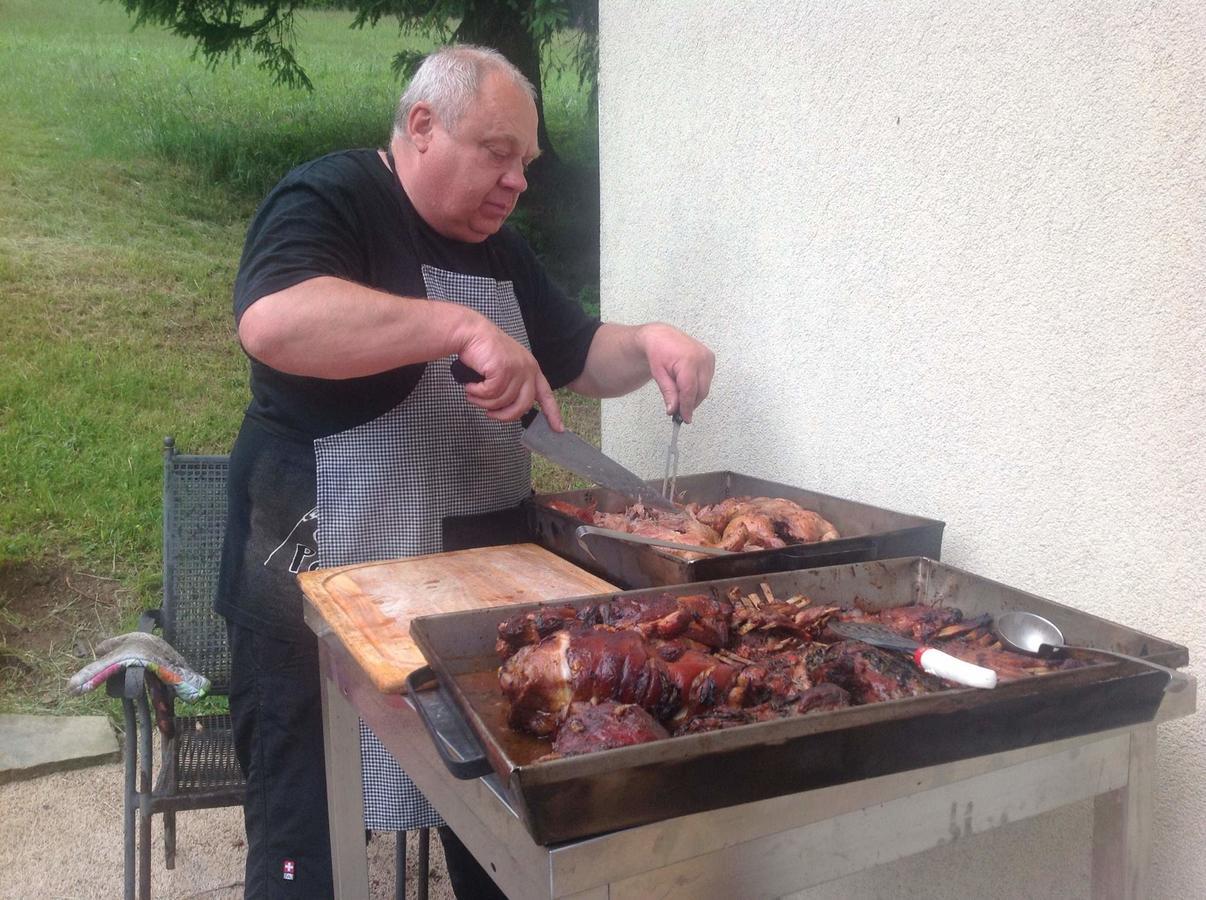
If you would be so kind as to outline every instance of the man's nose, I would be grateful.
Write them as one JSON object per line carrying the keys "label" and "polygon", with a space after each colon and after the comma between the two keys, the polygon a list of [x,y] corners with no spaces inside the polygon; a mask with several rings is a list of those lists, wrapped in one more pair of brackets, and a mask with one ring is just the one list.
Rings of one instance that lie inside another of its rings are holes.
{"label": "man's nose", "polygon": [[518,193],[522,193],[528,186],[522,162],[518,161],[507,168],[500,179],[500,185],[510,191]]}

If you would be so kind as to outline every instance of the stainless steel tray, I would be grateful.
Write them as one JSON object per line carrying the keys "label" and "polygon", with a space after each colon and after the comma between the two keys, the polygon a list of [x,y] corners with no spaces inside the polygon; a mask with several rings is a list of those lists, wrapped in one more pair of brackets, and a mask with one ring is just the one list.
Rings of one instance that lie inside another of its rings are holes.
{"label": "stainless steel tray", "polygon": [[621,587],[636,588],[687,583],[756,574],[908,556],[940,557],[944,522],[901,513],[792,486],[725,471],[678,477],[677,486],[681,502],[715,503],[733,496],[766,496],[786,498],[818,513],[836,527],[843,538],[830,542],[794,545],[778,549],[750,551],[719,557],[689,561],[656,549],[618,541],[596,540],[592,543],[593,557],[579,546],[574,533],[581,521],[546,505],[547,499],[563,500],[580,507],[595,503],[601,512],[622,512],[631,500],[606,489],[595,489],[534,496],[525,502],[531,538],[559,555]]}
{"label": "stainless steel tray", "polygon": [[[461,778],[496,771],[511,803],[537,843],[547,844],[686,814],[1151,721],[1169,676],[1130,662],[1107,662],[1053,673],[983,691],[963,689],[693,735],[536,764],[550,745],[506,727],[506,703],[497,687],[496,625],[505,618],[540,605],[533,604],[417,618],[410,631],[433,672],[414,676],[412,697],[432,728],[436,745]],[[723,598],[734,585],[749,594],[764,580],[779,597],[801,592],[820,602],[875,609],[915,602],[959,606],[968,616],[1027,608],[1059,624],[1069,641],[1113,649],[1176,667],[1189,662],[1186,648],[928,559],[914,557],[716,581],[670,588],[671,594],[709,593]],[[570,600],[576,607],[611,597],[661,594],[661,589]],[[424,679],[438,681],[438,691],[417,690]]]}

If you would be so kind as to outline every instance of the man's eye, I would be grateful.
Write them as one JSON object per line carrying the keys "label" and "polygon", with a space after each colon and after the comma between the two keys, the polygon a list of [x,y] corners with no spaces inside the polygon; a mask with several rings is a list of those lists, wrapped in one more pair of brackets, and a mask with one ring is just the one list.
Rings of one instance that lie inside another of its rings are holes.
{"label": "man's eye", "polygon": [[500,162],[504,161],[509,157],[509,153],[494,147],[488,147],[489,152],[494,159]]}

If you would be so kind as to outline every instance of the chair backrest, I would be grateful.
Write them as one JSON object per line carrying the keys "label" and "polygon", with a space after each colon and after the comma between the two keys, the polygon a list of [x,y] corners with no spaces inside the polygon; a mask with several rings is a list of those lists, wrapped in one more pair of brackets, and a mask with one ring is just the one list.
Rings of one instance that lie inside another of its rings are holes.
{"label": "chair backrest", "polygon": [[213,694],[227,694],[230,682],[230,658],[225,620],[213,611],[223,536],[226,523],[228,457],[177,454],[171,437],[165,439],[163,507],[163,637],[183,655],[193,669],[211,679]]}

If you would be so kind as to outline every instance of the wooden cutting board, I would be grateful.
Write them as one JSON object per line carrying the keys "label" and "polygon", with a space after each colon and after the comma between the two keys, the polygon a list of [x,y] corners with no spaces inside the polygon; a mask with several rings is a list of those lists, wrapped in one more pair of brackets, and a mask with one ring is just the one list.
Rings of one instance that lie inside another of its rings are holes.
{"label": "wooden cutting board", "polygon": [[616,591],[615,587],[532,543],[472,549],[306,572],[297,576],[303,592],[381,692],[404,692],[406,676],[427,662],[409,636],[409,622],[418,616],[492,606],[534,602]]}

